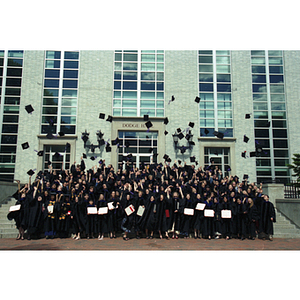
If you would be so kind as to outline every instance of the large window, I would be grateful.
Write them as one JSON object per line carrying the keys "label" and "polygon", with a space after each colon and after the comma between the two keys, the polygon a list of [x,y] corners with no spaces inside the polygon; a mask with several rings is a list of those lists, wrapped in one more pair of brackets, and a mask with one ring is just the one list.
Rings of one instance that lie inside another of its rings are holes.
{"label": "large window", "polygon": [[263,149],[259,157],[256,158],[257,181],[275,181],[285,182],[289,181],[290,174],[289,170],[286,166],[289,160],[288,141],[287,130],[285,96],[284,78],[283,55],[282,51],[278,50],[274,51],[253,50],[251,54],[252,88],[254,117],[255,137],[255,145]]}
{"label": "large window", "polygon": [[[66,134],[75,134],[76,130],[77,107],[78,91],[79,56],[79,51],[45,51],[44,87],[43,92],[42,124],[41,129],[41,134],[47,134],[50,129],[52,133],[64,132]],[[50,128],[49,124],[54,124]]]}
{"label": "large window", "polygon": [[114,69],[114,81],[113,104],[113,116],[142,116],[146,114],[153,117],[164,117],[164,51],[156,50],[143,50],[139,51],[135,50],[115,50]]}
{"label": "large window", "polygon": [[23,51],[21,50],[13,51],[15,50],[0,50],[0,88],[1,110],[1,116],[0,120],[1,126],[0,165],[0,180],[8,180],[12,181],[14,179],[16,152],[17,148],[18,132],[19,115],[22,81],[23,57]]}
{"label": "large window", "polygon": [[200,110],[200,136],[213,136],[213,131],[218,131],[224,133],[226,137],[232,137],[233,135],[231,87],[231,60],[230,51],[224,50],[200,50],[198,53],[199,77],[199,96],[201,99],[199,106]]}

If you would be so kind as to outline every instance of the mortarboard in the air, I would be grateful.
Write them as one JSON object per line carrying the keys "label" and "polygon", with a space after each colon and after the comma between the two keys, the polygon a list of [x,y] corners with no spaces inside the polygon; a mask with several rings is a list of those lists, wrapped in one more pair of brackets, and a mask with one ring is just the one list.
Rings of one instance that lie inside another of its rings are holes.
{"label": "mortarboard in the air", "polygon": [[154,148],[150,147],[152,148],[149,148],[148,152],[150,153],[153,152]]}
{"label": "mortarboard in the air", "polygon": [[181,164],[181,160],[178,160],[178,164],[180,165]]}
{"label": "mortarboard in the air", "polygon": [[145,124],[148,129],[152,127],[154,125],[150,122],[152,121],[147,121]]}
{"label": "mortarboard in the air", "polygon": [[204,133],[207,135],[209,132],[210,131],[206,128],[205,127]]}
{"label": "mortarboard in the air", "polygon": [[224,135],[225,134],[217,131],[214,131],[213,134],[217,137],[221,139],[223,139]]}
{"label": "mortarboard in the air", "polygon": [[144,121],[148,121],[149,119],[149,115],[143,115],[143,119]]}
{"label": "mortarboard in the air", "polygon": [[201,99],[200,97],[196,96],[195,101],[197,103],[199,103]]}
{"label": "mortarboard in the air", "polygon": [[243,179],[248,179],[250,177],[246,174],[244,174],[243,177]]}
{"label": "mortarboard in the air", "polygon": [[131,153],[127,155],[127,158],[131,159],[133,155]]}
{"label": "mortarboard in the air", "polygon": [[163,156],[164,161],[165,160],[169,157],[166,153],[164,156]]}
{"label": "mortarboard in the air", "polygon": [[245,114],[245,119],[250,119],[250,114]]}
{"label": "mortarboard in the air", "polygon": [[85,136],[82,136],[82,140],[85,142],[87,142],[89,138],[87,135],[83,135]]}
{"label": "mortarboard in the air", "polygon": [[82,155],[85,160],[87,157],[85,153],[82,154]]}
{"label": "mortarboard in the air", "polygon": [[66,145],[66,149],[70,147],[71,146],[70,143],[67,142]]}
{"label": "mortarboard in the air", "polygon": [[26,173],[30,176],[32,176],[35,172],[31,169]]}
{"label": "mortarboard in the air", "polygon": [[245,143],[248,143],[249,139],[245,134],[243,140]]}
{"label": "mortarboard in the air", "polygon": [[172,95],[171,100],[172,101],[176,100],[175,99],[174,95]]}
{"label": "mortarboard in the air", "polygon": [[181,132],[178,134],[178,138],[181,140],[184,136],[182,132]]}
{"label": "mortarboard in the air", "polygon": [[246,151],[245,151],[241,153],[241,156],[245,158],[246,158]]}
{"label": "mortarboard in the air", "polygon": [[47,165],[51,165],[53,163],[49,160],[48,159]]}
{"label": "mortarboard in the air", "polygon": [[64,136],[65,134],[65,133],[61,131],[58,133],[60,137]]}
{"label": "mortarboard in the air", "polygon": [[227,169],[226,169],[228,172],[231,171],[231,167],[228,165]]}
{"label": "mortarboard in the air", "polygon": [[166,160],[167,162],[171,162],[171,158],[169,156]]}
{"label": "mortarboard in the air", "polygon": [[105,119],[105,114],[104,113],[100,113],[99,116],[100,119]]}
{"label": "mortarboard in the air", "polygon": [[112,122],[113,119],[112,116],[108,115],[108,119],[107,117],[106,121],[111,122]]}
{"label": "mortarboard in the air", "polygon": [[178,128],[176,129],[178,133],[181,132],[181,128]]}
{"label": "mortarboard in the air", "polygon": [[195,157],[193,156],[191,157],[190,158],[190,162],[195,162]]}
{"label": "mortarboard in the air", "polygon": [[21,145],[23,150],[24,150],[29,148],[29,144],[30,143],[26,142],[22,144]]}
{"label": "mortarboard in the air", "polygon": [[111,152],[111,148],[112,147],[108,146],[104,149],[106,149],[106,152]]}
{"label": "mortarboard in the air", "polygon": [[96,159],[94,158],[96,157],[92,156],[89,158],[93,161]]}
{"label": "mortarboard in the air", "polygon": [[167,135],[168,133],[169,132],[165,130],[164,133],[164,135]]}
{"label": "mortarboard in the air", "polygon": [[188,126],[193,128],[194,126],[194,122],[189,122]]}
{"label": "mortarboard in the air", "polygon": [[39,156],[43,156],[44,152],[45,151],[41,150],[37,152],[38,157]]}
{"label": "mortarboard in the air", "polygon": [[195,142],[193,141],[188,140],[190,141],[187,142],[191,145],[195,145]]}
{"label": "mortarboard in the air", "polygon": [[166,117],[164,120],[164,124],[167,125],[169,122],[168,118]]}
{"label": "mortarboard in the air", "polygon": [[256,151],[253,151],[249,153],[250,157],[255,157],[256,155]]}
{"label": "mortarboard in the air", "polygon": [[104,139],[100,139],[99,142],[100,147],[101,146],[105,144],[105,143]]}
{"label": "mortarboard in the air", "polygon": [[32,106],[33,105],[27,105],[26,104],[25,109],[28,113],[32,113],[34,110]]}
{"label": "mortarboard in the air", "polygon": [[50,132],[48,132],[46,136],[47,139],[52,139],[54,137],[52,133]]}
{"label": "mortarboard in the air", "polygon": [[118,137],[116,139],[112,141],[112,145],[117,145],[120,141]]}
{"label": "mortarboard in the air", "polygon": [[188,133],[188,135],[187,133],[185,137],[188,141],[192,136],[192,135]]}

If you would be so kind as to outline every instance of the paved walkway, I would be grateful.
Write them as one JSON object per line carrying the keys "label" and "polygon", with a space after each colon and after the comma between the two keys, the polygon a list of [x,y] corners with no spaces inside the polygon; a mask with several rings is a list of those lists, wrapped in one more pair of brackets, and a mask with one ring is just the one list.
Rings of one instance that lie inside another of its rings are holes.
{"label": "paved walkway", "polygon": [[256,239],[257,240],[243,240],[233,239],[229,240],[221,239],[217,240],[195,239],[191,238],[187,239],[170,240],[151,239],[151,240],[143,238],[139,240],[133,238],[128,241],[124,241],[121,236],[114,239],[105,238],[100,241],[97,239],[83,239],[76,241],[70,238],[66,239],[61,239],[57,238],[52,240],[41,239],[37,240],[32,240],[0,239],[0,250],[113,250],[117,251],[122,250],[135,250],[139,251],[144,250],[173,250],[171,251],[178,250],[300,250],[300,239],[290,239],[276,238],[272,241]]}

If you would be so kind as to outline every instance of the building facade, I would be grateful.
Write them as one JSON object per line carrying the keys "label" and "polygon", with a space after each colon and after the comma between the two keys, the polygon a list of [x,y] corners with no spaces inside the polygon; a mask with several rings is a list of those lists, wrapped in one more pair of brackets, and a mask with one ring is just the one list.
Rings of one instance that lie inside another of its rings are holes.
{"label": "building facade", "polygon": [[[258,50],[193,50],[189,51],[161,50],[116,50],[66,51],[0,50],[0,123],[1,133],[0,180],[28,180],[27,170],[47,170],[50,161],[53,169],[69,169],[74,162],[79,163],[84,153],[87,168],[97,165],[101,159],[117,168],[122,167],[126,161],[135,166],[152,162],[164,162],[164,154],[168,155],[173,163],[178,160],[206,168],[213,159],[225,175],[249,176],[249,182],[287,182],[292,179],[290,170],[286,167],[294,153],[300,153],[300,128],[298,120],[300,87],[300,51]],[[28,114],[26,108],[30,104],[34,110]],[[81,138],[88,132],[86,143]],[[152,124],[149,128],[145,115]],[[190,157],[196,157],[192,163]],[[25,142],[30,146],[24,148]]]}

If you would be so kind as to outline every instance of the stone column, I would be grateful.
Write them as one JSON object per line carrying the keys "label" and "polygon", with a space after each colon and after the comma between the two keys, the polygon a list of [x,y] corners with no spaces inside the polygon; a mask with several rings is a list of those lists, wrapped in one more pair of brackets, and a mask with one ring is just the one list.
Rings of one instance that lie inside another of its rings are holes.
{"label": "stone column", "polygon": [[276,199],[284,199],[284,184],[272,183],[266,183],[268,184],[263,184],[262,188],[263,190],[263,194],[267,194],[269,197],[269,201],[272,202],[275,207],[276,207]]}

